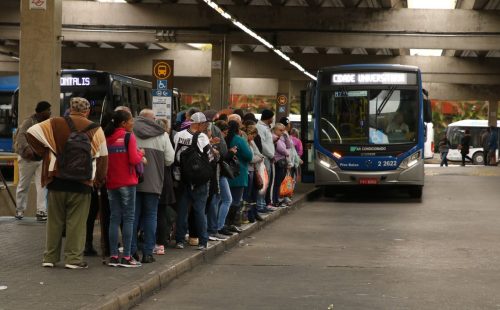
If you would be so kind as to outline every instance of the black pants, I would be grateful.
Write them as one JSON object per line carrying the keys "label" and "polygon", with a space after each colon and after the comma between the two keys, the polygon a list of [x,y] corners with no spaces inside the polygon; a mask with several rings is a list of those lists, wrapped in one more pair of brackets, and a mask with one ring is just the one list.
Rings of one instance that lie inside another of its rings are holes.
{"label": "black pants", "polygon": [[465,160],[467,159],[471,161],[471,162],[473,161],[472,158],[471,158],[466,154],[465,153],[461,153],[462,157],[462,166],[465,166]]}
{"label": "black pants", "polygon": [[[109,229],[110,213],[109,202],[106,188],[102,186],[101,191],[101,197],[102,211],[101,209],[102,214],[101,231],[103,243],[100,247],[104,249],[105,256],[109,256]],[[96,190],[93,190],[91,196],[91,203],[89,213],[86,224],[87,228],[86,233],[86,248],[93,246],[93,238],[94,224],[98,214],[99,210],[99,197]]]}
{"label": "black pants", "polygon": [[483,157],[484,165],[487,166],[489,165],[489,151],[488,149],[484,149],[483,152]]}
{"label": "black pants", "polygon": [[163,204],[158,205],[157,225],[156,238],[156,243],[159,245],[167,245],[173,225],[176,222],[177,214],[176,212],[171,206]]}

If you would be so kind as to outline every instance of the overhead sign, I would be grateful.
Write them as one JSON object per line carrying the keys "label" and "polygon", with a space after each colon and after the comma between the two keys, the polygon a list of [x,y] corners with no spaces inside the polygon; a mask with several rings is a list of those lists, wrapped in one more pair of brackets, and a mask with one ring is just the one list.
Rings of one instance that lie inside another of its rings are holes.
{"label": "overhead sign", "polygon": [[283,117],[288,117],[289,113],[289,107],[288,94],[282,93],[278,93],[276,99],[276,122],[280,122],[278,121]]}
{"label": "overhead sign", "polygon": [[46,10],[47,0],[29,0],[30,2],[29,10]]}
{"label": "overhead sign", "polygon": [[331,80],[332,84],[337,85],[416,85],[416,74],[412,73],[388,72],[363,72],[361,73],[339,73],[333,74]]}
{"label": "overhead sign", "polygon": [[173,86],[174,78],[174,60],[160,60],[156,59],[152,61],[152,85],[158,89],[168,89],[172,90],[174,85]]}

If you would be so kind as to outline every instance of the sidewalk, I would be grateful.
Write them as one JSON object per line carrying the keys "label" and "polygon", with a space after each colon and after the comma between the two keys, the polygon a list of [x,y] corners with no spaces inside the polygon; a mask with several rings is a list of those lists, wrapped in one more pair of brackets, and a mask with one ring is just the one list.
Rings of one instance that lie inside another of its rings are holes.
{"label": "sidewalk", "polygon": [[[45,239],[45,224],[37,223],[34,218],[26,218],[18,222],[12,217],[0,217],[0,245],[2,252],[0,259],[0,310],[25,309],[128,309],[142,299],[192,268],[229,250],[242,239],[300,205],[309,196],[317,192],[313,184],[298,184],[292,207],[280,209],[266,216],[264,222],[244,225],[244,230],[241,234],[233,236],[226,241],[209,242],[209,250],[201,252],[194,247],[188,247],[183,250],[168,248],[165,256],[155,256],[157,262],[150,264],[145,264],[140,268],[112,268],[102,264],[100,257],[85,257],[90,268],[82,270],[69,270],[63,268],[63,262],[52,269],[42,268],[41,263]],[[98,249],[99,236],[94,239],[94,244]]]}

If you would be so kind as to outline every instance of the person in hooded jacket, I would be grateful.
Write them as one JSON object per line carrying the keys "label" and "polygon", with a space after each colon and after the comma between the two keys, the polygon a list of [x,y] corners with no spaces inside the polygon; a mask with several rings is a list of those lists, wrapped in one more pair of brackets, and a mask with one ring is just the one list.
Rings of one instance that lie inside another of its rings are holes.
{"label": "person in hooded jacket", "polygon": [[[105,129],[105,133],[109,160],[106,181],[106,186],[108,190],[108,197],[110,204],[110,220],[109,233],[110,255],[108,266],[137,267],[142,265],[131,257],[131,243],[133,232],[135,209],[136,186],[138,183],[138,177],[134,166],[142,161],[145,162],[143,152],[137,149],[136,138],[131,132],[134,124],[134,120],[131,114],[126,111],[115,111],[111,120]],[[122,223],[123,257],[119,259],[118,245],[119,239],[119,229]],[[127,146],[126,137],[128,134],[129,140]]]}
{"label": "person in hooded jacket", "polygon": [[136,252],[138,248],[137,237],[136,233],[140,227],[144,234],[144,243],[142,249],[142,263],[151,263],[155,261],[153,254],[156,239],[157,217],[159,199],[163,189],[164,175],[164,167],[172,164],[174,160],[174,151],[168,135],[163,127],[154,122],[154,112],[150,109],[143,109],[135,120],[134,133],[137,138],[137,143],[138,147],[144,149],[147,162],[144,169],[144,181],[137,186],[135,218],[134,225],[134,233],[132,241],[131,252],[138,258]]}

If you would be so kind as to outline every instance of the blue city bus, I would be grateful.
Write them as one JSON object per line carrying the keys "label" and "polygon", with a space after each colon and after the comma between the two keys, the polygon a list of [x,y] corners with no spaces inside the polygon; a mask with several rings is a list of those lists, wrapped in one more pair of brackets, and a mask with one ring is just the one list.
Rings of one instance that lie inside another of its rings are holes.
{"label": "blue city bus", "polygon": [[0,152],[12,152],[12,142],[13,128],[17,128],[17,118],[15,117],[13,107],[15,99],[17,95],[18,83],[18,76],[4,76],[0,78]]}
{"label": "blue city bus", "polygon": [[[78,69],[66,70],[62,70],[60,81],[61,89],[60,115],[64,115],[69,106],[69,102],[72,97],[83,97],[89,100],[91,107],[89,119],[100,124],[105,114],[114,110],[116,106],[122,105],[130,108],[133,116],[137,116],[141,109],[152,107],[152,89],[151,82],[117,74],[102,71]],[[12,152],[12,136],[17,126],[17,114],[19,77],[17,76],[0,77],[0,152]],[[180,93],[174,88],[171,108],[173,114],[180,110]]]}
{"label": "blue city bus", "polygon": [[[413,198],[421,198],[424,182],[424,164],[425,122],[431,122],[431,110],[426,91],[422,89],[421,71],[416,67],[399,65],[345,65],[325,68],[318,71],[317,82],[312,84],[309,105],[306,101],[302,117],[302,134],[307,146],[304,170],[306,176],[313,173],[316,186],[323,187],[327,195],[332,196],[349,187],[371,187],[398,186],[408,192]],[[314,130],[309,130],[306,119],[310,113],[314,118]]]}

